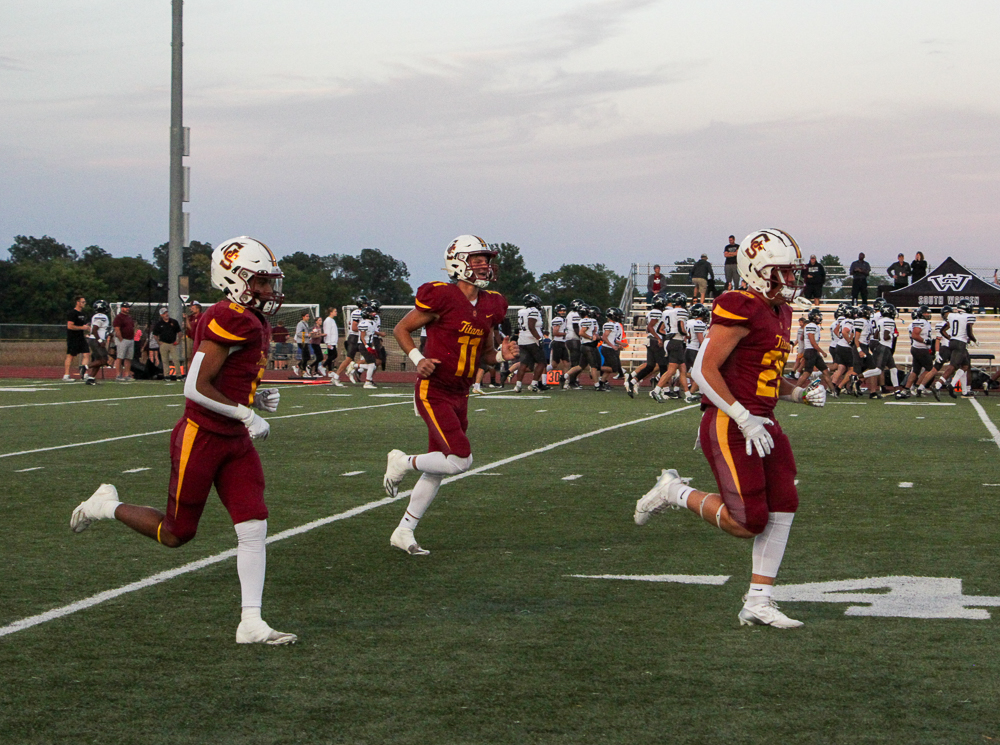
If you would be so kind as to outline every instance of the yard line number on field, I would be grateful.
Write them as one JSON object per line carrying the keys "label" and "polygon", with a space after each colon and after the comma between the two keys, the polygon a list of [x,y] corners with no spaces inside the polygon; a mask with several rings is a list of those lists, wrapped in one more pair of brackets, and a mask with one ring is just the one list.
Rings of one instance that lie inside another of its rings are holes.
{"label": "yard line number on field", "polygon": [[[236,556],[236,549],[231,549],[111,590],[106,591],[68,605],[0,627],[0,638],[31,627],[90,608],[111,599],[155,585],[196,570],[210,566]],[[579,441],[622,428],[647,422],[698,408],[698,403],[591,431],[490,463],[442,480],[443,485],[484,472]],[[343,512],[323,518],[278,533],[266,539],[268,544],[287,539],[335,522],[344,520],[409,497],[412,491],[408,490],[393,497],[388,497],[367,503]]]}

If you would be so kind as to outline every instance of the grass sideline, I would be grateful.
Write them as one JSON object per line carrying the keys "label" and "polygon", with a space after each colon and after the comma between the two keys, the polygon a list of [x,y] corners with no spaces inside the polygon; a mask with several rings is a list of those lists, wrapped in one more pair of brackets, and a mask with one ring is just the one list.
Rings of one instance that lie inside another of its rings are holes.
{"label": "grass sideline", "polygon": [[[691,450],[698,415],[689,410],[582,439],[445,486],[419,530],[430,557],[410,558],[387,546],[403,504],[386,505],[271,545],[264,613],[274,626],[300,634],[301,643],[290,649],[243,648],[233,644],[240,595],[233,561],[226,561],[0,639],[0,742],[253,743],[761,742],[985,742],[1000,737],[995,617],[985,621],[847,617],[840,603],[790,603],[784,607],[807,624],[794,632],[738,628],[736,617],[749,569],[749,545],[714,532],[690,515],[670,512],[640,530],[630,520],[634,503],[663,467],[676,466],[698,486],[714,483],[702,455]],[[997,447],[972,404],[918,407],[847,399],[820,410],[781,405],[777,413],[796,450],[802,499],[780,580],[783,584],[893,575],[963,578],[965,595],[1000,595],[994,559],[997,531],[982,505],[998,492]],[[170,429],[180,412],[180,384],[138,383],[129,386],[29,385],[0,393],[0,406],[118,398],[126,400],[2,409],[0,453],[63,448],[0,459],[6,489],[0,503],[5,576],[0,626],[234,548],[234,534],[220,503],[211,499],[196,540],[176,552],[163,549],[118,525],[101,523],[77,537],[67,529],[70,510],[104,480],[117,484],[124,499],[162,506],[169,467],[166,433],[67,448],[71,444]],[[283,390],[280,415],[314,414],[277,420],[260,450],[267,477],[271,535],[380,499],[386,450],[421,451],[426,429],[402,398],[371,398],[366,390],[306,386]],[[550,396],[470,400],[471,432],[478,467],[600,429],[682,407],[612,394],[558,391]],[[573,574],[717,574],[733,576],[723,587],[576,579]],[[992,399],[981,399],[987,419],[1000,420]],[[373,393],[407,395],[403,386]]]}

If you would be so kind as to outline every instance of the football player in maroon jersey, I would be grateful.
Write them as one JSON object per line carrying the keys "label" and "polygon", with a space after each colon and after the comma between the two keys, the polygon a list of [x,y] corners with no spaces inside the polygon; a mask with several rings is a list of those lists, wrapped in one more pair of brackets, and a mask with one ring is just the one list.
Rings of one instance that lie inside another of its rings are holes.
{"label": "football player in maroon jersey", "polygon": [[209,307],[195,327],[193,356],[185,384],[186,410],[171,434],[171,473],[166,511],[120,502],[114,485],[104,484],[72,512],[71,529],[78,534],[100,519],[114,519],[170,548],[177,548],[193,538],[213,483],[235,526],[238,540],[237,566],[242,592],[242,617],[236,633],[236,643],[292,644],[298,639],[295,635],[276,631],[260,618],[266,561],[265,548],[268,511],[264,501],[264,478],[260,460],[251,440],[267,438],[270,425],[250,407],[275,412],[279,402],[278,389],[257,389],[266,367],[270,344],[270,327],[267,317],[277,311],[282,302],[281,283],[283,275],[271,250],[261,242],[244,236],[229,240],[213,249],[211,275],[213,285],[229,298]]}
{"label": "football player in maroon jersey", "polygon": [[637,502],[634,521],[641,526],[665,508],[688,508],[710,523],[735,537],[754,539],[751,584],[738,617],[741,625],[759,624],[791,629],[803,624],[784,615],[773,602],[772,591],[798,501],[795,483],[796,468],[788,438],[771,416],[778,399],[817,406],[825,405],[825,387],[798,387],[781,376],[790,350],[791,310],[787,304],[801,291],[802,254],[794,240],[784,231],[769,229],[751,234],[738,246],[737,269],[750,290],[725,292],[714,301],[711,327],[697,356],[692,374],[703,394],[699,442],[717,480],[719,493],[701,492],[685,484],[676,470],[664,470],[653,489]]}
{"label": "football player in maroon jersey", "polygon": [[[493,330],[505,318],[508,305],[502,294],[485,289],[497,275],[492,260],[497,254],[478,236],[462,235],[455,239],[445,251],[446,270],[451,281],[425,283],[417,290],[416,305],[395,327],[393,333],[400,346],[413,362],[419,377],[415,393],[415,407],[427,424],[429,435],[428,453],[410,456],[397,449],[388,454],[384,487],[389,496],[396,496],[401,482],[410,470],[423,472],[412,491],[406,512],[390,539],[391,545],[412,555],[425,555],[430,553],[416,542],[413,531],[436,495],[444,477],[465,472],[472,464],[471,446],[466,435],[468,395],[481,359],[496,364],[518,357],[518,345],[511,339],[504,339],[499,350],[495,347]],[[427,326],[426,358],[414,345],[410,334]]]}

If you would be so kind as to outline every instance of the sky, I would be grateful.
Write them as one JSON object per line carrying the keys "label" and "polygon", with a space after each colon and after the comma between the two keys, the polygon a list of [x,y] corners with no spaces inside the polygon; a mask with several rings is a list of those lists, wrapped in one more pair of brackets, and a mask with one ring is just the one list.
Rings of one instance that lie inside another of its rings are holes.
{"label": "sky", "polygon": [[[603,263],[624,274],[632,262],[668,263],[704,253],[718,263],[727,238],[774,226],[790,232],[806,253],[834,254],[849,262],[862,250],[876,267],[922,249],[933,267],[949,254],[972,268],[999,264],[1000,188],[1000,4],[994,0],[942,2],[873,0],[824,3],[807,1],[523,0],[352,3],[318,0],[187,0],[184,9],[184,119],[191,132],[191,239],[216,243],[243,233],[265,240],[279,256],[296,251],[326,255],[378,248],[408,263],[413,284],[441,277],[442,252],[454,236],[467,233],[520,246],[529,268],[539,274],[565,263]],[[115,255],[145,255],[167,239],[171,1],[48,0],[44,3],[3,3],[0,13],[0,247],[19,235],[50,235],[79,249],[97,243]]]}

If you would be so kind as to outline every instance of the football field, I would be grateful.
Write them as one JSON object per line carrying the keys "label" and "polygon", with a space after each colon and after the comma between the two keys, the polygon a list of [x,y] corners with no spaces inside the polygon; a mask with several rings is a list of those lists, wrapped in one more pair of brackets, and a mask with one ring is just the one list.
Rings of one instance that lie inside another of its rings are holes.
{"label": "football field", "polygon": [[169,471],[168,438],[183,406],[182,383],[73,384],[8,381],[0,385],[0,671],[0,744],[25,743],[717,743],[986,743],[1000,740],[1000,584],[997,507],[1000,496],[1000,398],[892,401],[832,400],[823,410],[780,403],[776,414],[796,453],[801,502],[779,577],[781,609],[806,624],[798,630],[740,627],[736,618],[749,579],[751,543],[724,535],[687,512],[668,511],[640,529],[631,519],[635,501],[670,466],[708,491],[716,487],[704,455],[692,449],[699,418],[698,406],[586,390],[514,395],[507,389],[469,401],[474,470],[447,481],[417,531],[430,556],[408,557],[387,544],[407,502],[387,499],[381,485],[387,450],[425,451],[426,427],[413,413],[411,387],[284,386],[268,440],[258,444],[267,480],[270,537],[263,615],[274,628],[299,634],[297,646],[235,645],[240,598],[229,518],[213,493],[193,542],[168,550],[109,520],[75,536],[69,529],[70,512],[102,482],[114,483],[124,501],[164,508]]}

